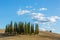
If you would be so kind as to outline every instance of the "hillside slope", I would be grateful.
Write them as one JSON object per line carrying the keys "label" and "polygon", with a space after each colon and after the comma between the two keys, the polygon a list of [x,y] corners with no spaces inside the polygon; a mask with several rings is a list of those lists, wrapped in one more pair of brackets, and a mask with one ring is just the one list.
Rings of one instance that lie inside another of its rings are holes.
{"label": "hillside slope", "polygon": [[58,34],[47,32],[39,31],[41,32],[37,35],[22,35],[10,36],[5,36],[3,35],[4,31],[2,30],[0,30],[0,40],[60,40],[60,35]]}

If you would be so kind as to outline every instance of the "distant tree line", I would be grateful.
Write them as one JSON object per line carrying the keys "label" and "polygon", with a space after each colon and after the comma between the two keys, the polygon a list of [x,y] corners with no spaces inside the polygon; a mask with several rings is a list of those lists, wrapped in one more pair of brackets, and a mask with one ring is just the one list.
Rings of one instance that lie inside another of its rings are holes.
{"label": "distant tree line", "polygon": [[38,24],[35,24],[35,27],[34,24],[29,23],[31,22],[26,23],[25,21],[25,23],[21,22],[17,23],[15,22],[13,26],[12,22],[12,20],[10,24],[6,25],[5,32],[7,34],[38,34],[39,32],[39,28]]}

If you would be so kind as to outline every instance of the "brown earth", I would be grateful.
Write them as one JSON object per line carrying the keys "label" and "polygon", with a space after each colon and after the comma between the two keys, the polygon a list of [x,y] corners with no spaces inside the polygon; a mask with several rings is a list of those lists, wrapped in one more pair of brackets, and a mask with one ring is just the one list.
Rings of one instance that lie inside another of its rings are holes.
{"label": "brown earth", "polygon": [[37,35],[22,35],[10,36],[5,36],[4,34],[4,30],[0,30],[0,40],[60,40],[60,34],[58,34],[47,32],[39,31],[41,32]]}

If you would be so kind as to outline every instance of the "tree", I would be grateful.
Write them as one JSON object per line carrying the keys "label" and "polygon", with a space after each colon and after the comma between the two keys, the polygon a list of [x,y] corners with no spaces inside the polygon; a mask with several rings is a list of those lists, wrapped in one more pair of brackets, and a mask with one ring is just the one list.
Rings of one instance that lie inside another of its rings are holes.
{"label": "tree", "polygon": [[26,33],[27,34],[31,33],[30,32],[30,22],[29,22],[25,25]]}
{"label": "tree", "polygon": [[35,26],[35,34],[38,34],[39,32],[39,27],[37,23]]}
{"label": "tree", "polygon": [[19,33],[21,33],[20,30],[20,21],[17,25],[17,33],[21,34]]}
{"label": "tree", "polygon": [[28,29],[28,33],[30,34],[30,23],[29,21],[27,25]]}
{"label": "tree", "polygon": [[24,33],[24,25],[23,27],[24,23],[23,22],[19,22],[18,26],[19,28],[18,27],[19,31],[19,34]]}
{"label": "tree", "polygon": [[8,27],[10,35],[13,31],[12,28],[12,20],[9,26]]}
{"label": "tree", "polygon": [[8,26],[6,24],[5,33],[8,33]]}
{"label": "tree", "polygon": [[20,29],[21,33],[24,33],[24,23],[22,22],[20,22]]}
{"label": "tree", "polygon": [[31,34],[34,33],[34,24],[31,24]]}
{"label": "tree", "polygon": [[27,34],[26,27],[26,23],[25,21],[24,30],[24,34]]}
{"label": "tree", "polygon": [[6,26],[5,33],[11,34],[15,33],[24,34],[32,34],[33,33],[38,34],[39,32],[39,27],[37,23],[35,26],[35,31],[34,28],[34,24],[30,24],[30,22],[26,23],[25,21],[25,26],[23,22],[19,22],[18,25],[15,21],[14,26],[13,28],[12,21],[11,22],[11,23],[7,25]]}
{"label": "tree", "polygon": [[11,34],[10,33],[10,28],[11,30],[10,25],[9,23],[8,25],[6,25],[5,33]]}
{"label": "tree", "polygon": [[17,33],[17,29],[18,31],[17,27],[17,23],[15,21],[14,26],[14,33]]}
{"label": "tree", "polygon": [[21,23],[17,24],[17,32],[19,35],[20,31],[20,25],[19,24]]}

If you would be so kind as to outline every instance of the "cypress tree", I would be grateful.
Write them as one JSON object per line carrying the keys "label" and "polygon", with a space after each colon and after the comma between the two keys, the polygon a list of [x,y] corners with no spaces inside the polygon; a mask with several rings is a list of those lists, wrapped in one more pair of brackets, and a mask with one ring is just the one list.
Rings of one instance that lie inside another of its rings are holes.
{"label": "cypress tree", "polygon": [[12,29],[12,20],[9,26],[9,33],[11,34],[13,32]]}
{"label": "cypress tree", "polygon": [[31,24],[31,34],[34,33],[34,24]]}
{"label": "cypress tree", "polygon": [[9,34],[10,32],[10,27],[9,29],[10,25],[8,23],[7,28]]}
{"label": "cypress tree", "polygon": [[17,33],[22,34],[20,33],[27,34],[32,34],[33,33],[38,34],[39,32],[39,28],[38,24],[35,24],[35,31],[34,28],[34,24],[31,24],[31,26],[30,26],[30,22],[26,23],[25,21],[25,25],[23,22],[19,22],[18,25],[15,21],[14,26],[14,27],[13,29],[12,20],[11,23],[7,25],[6,26],[5,33],[7,33],[12,34],[14,29],[14,33]]}
{"label": "cypress tree", "polygon": [[19,26],[18,24],[19,28],[19,34],[24,33],[24,23],[23,22],[19,22]]}
{"label": "cypress tree", "polygon": [[26,23],[25,21],[24,30],[24,34],[26,34]]}
{"label": "cypress tree", "polygon": [[28,34],[28,24],[26,24],[26,34]]}
{"label": "cypress tree", "polygon": [[15,21],[14,26],[14,33],[17,33],[17,29],[18,31],[17,27],[17,23]]}
{"label": "cypress tree", "polygon": [[30,23],[29,21],[27,25],[28,27],[28,32],[30,35]]}
{"label": "cypress tree", "polygon": [[21,33],[20,28],[20,23],[19,21],[18,28],[18,33],[20,34]]}
{"label": "cypress tree", "polygon": [[20,26],[21,33],[24,33],[24,23],[22,22],[21,21]]}
{"label": "cypress tree", "polygon": [[6,24],[5,33],[8,33],[8,26]]}
{"label": "cypress tree", "polygon": [[37,23],[35,26],[35,34],[38,34],[39,32],[39,27]]}

